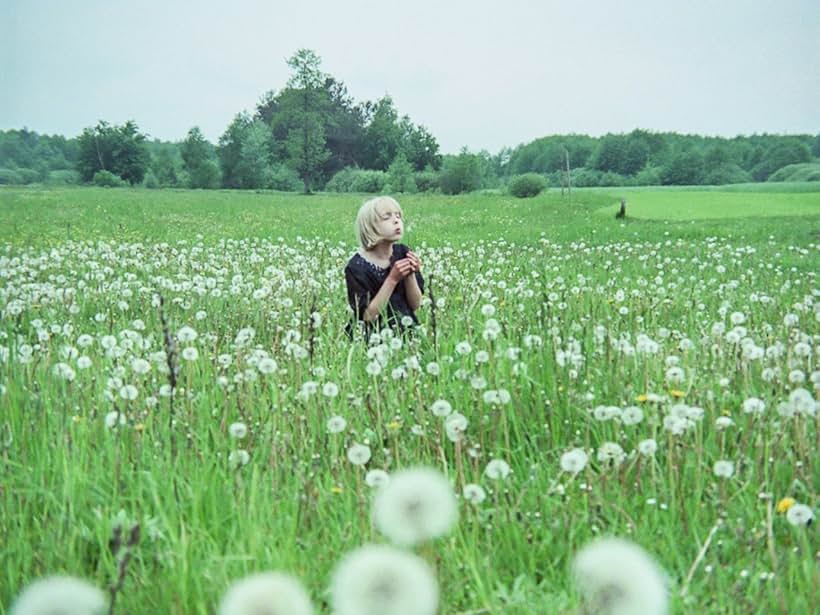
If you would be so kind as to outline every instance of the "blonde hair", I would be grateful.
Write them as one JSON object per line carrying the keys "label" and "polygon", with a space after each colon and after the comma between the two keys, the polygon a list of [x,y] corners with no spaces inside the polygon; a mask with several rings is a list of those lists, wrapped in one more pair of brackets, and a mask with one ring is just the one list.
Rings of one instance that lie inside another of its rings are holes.
{"label": "blonde hair", "polygon": [[399,211],[399,213],[403,213],[400,205],[394,198],[387,196],[379,196],[365,202],[361,207],[358,212],[355,225],[356,231],[360,245],[366,250],[372,249],[384,238],[379,234],[376,225],[379,215],[385,212],[378,210],[387,206],[391,206]]}

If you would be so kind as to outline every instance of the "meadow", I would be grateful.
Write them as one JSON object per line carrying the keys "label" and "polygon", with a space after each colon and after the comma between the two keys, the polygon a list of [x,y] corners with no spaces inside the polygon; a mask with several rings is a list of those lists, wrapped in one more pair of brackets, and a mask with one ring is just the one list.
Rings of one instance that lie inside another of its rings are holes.
{"label": "meadow", "polygon": [[[571,202],[554,189],[530,200],[495,194],[402,196],[408,243],[421,258],[426,291],[416,335],[349,342],[342,331],[349,317],[342,269],[356,248],[352,221],[366,195],[78,188],[66,189],[1,188],[0,206],[0,614],[28,582],[50,574],[73,574],[104,589],[115,581],[125,547],[130,557],[116,601],[117,613],[213,614],[229,585],[245,575],[262,570],[284,570],[301,579],[319,613],[330,613],[328,588],[334,567],[345,553],[364,544],[388,542],[371,520],[372,497],[402,468],[429,466],[445,474],[457,497],[458,521],[445,535],[412,548],[436,572],[441,615],[606,612],[583,606],[571,569],[574,554],[597,536],[620,536],[650,552],[668,576],[670,613],[811,613],[817,604],[817,523],[812,523],[820,481],[817,447],[820,191],[809,184],[791,184],[767,192],[752,186],[711,190],[614,189],[574,190]],[[141,534],[114,554],[112,536],[139,524]],[[629,201],[626,220],[613,219],[620,197]]]}

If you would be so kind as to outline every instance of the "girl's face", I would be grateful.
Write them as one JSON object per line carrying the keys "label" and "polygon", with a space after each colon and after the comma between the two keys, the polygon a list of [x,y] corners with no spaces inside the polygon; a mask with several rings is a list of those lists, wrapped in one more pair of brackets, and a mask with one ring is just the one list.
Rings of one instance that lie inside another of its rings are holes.
{"label": "girl's face", "polygon": [[377,210],[378,216],[376,226],[380,236],[386,240],[392,242],[398,242],[401,238],[403,234],[403,223],[401,211],[392,205],[387,205]]}

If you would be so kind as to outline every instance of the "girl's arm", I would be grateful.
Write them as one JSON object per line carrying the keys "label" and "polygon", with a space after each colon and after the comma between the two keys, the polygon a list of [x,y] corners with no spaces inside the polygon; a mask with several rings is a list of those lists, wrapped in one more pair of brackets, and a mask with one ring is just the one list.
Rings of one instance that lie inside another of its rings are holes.
{"label": "girl's arm", "polygon": [[363,317],[364,321],[371,321],[376,319],[386,303],[387,303],[399,282],[407,276],[412,273],[412,265],[406,258],[395,262],[390,272],[379,290],[370,302],[364,312]]}
{"label": "girl's arm", "polygon": [[422,294],[415,273],[412,273],[405,278],[405,288],[408,304],[413,311],[417,311],[421,304]]}

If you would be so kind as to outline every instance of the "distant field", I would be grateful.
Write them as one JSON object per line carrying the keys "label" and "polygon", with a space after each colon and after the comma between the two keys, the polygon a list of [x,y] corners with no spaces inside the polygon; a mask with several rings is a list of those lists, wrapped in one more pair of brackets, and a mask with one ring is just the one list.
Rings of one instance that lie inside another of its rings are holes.
{"label": "distant field", "polygon": [[811,216],[820,215],[820,185],[812,192],[796,189],[789,191],[790,185],[782,186],[782,192],[769,191],[735,190],[715,191],[622,188],[612,190],[613,204],[597,211],[600,215],[611,216],[618,210],[620,198],[627,198],[627,216],[648,219],[681,220],[712,219],[754,217]]}

